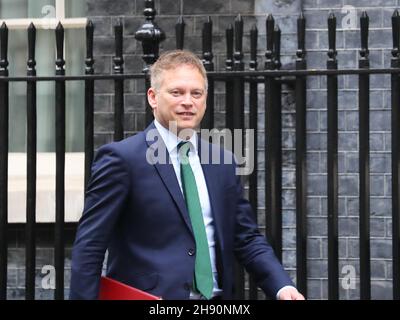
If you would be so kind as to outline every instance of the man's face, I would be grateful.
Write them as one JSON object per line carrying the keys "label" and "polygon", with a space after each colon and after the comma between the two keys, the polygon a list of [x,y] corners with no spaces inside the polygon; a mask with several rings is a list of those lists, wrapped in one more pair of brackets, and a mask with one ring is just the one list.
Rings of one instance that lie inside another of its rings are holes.
{"label": "man's face", "polygon": [[205,80],[198,69],[189,65],[183,65],[174,69],[168,70],[164,70],[161,75],[159,81],[160,81],[158,90],[152,87],[148,91],[148,99],[154,113],[155,118],[166,128],[170,128],[170,122],[176,122],[178,133],[184,129],[196,129],[199,125],[204,115],[206,108],[206,95]]}

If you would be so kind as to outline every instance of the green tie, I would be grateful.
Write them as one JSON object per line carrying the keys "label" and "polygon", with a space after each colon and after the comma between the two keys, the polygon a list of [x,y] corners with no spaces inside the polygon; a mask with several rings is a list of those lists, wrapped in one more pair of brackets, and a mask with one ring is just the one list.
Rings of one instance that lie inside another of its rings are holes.
{"label": "green tie", "polygon": [[213,278],[208,244],[199,197],[195,179],[188,157],[190,146],[188,142],[182,142],[178,144],[178,151],[179,149],[182,187],[194,234],[196,245],[195,273],[194,282],[194,289],[196,290],[209,300],[211,298],[213,289]]}

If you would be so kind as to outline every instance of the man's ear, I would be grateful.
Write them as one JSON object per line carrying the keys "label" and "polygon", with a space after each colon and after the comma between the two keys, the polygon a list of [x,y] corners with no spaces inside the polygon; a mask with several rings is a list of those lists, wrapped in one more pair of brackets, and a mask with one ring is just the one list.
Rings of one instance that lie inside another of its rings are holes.
{"label": "man's ear", "polygon": [[156,93],[154,88],[152,87],[150,87],[147,92],[147,98],[150,105],[153,111],[156,107],[157,104],[156,99]]}

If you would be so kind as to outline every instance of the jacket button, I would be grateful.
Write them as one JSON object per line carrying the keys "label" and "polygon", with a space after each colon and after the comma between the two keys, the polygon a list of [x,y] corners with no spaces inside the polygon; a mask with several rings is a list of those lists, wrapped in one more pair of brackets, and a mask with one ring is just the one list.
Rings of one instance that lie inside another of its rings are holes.
{"label": "jacket button", "polygon": [[193,256],[195,254],[195,250],[192,248],[191,247],[188,251],[188,254],[189,256]]}

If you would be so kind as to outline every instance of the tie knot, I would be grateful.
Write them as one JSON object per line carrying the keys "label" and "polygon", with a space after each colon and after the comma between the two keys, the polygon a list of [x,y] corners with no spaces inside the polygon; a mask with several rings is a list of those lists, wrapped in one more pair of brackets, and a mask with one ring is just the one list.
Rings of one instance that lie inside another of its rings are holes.
{"label": "tie knot", "polygon": [[190,143],[187,141],[181,141],[178,145],[178,151],[181,156],[188,157],[188,156],[190,149]]}

